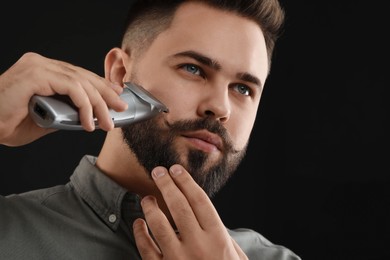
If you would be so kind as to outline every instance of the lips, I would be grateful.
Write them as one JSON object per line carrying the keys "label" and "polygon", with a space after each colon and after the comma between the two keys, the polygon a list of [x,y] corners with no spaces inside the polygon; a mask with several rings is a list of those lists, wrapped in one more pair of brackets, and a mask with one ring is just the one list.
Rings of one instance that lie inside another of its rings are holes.
{"label": "lips", "polygon": [[202,131],[199,131],[188,133],[183,134],[184,137],[200,141],[206,143],[206,145],[210,145],[215,147],[219,150],[222,151],[223,147],[223,143],[221,138],[217,135],[205,130],[200,130]]}

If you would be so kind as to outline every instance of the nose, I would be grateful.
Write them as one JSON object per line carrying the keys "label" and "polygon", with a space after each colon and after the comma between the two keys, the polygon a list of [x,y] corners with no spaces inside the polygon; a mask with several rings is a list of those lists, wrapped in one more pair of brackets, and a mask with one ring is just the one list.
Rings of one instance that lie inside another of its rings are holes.
{"label": "nose", "polygon": [[214,87],[206,86],[207,90],[204,93],[198,107],[198,114],[202,117],[209,117],[224,123],[228,121],[230,117],[231,113],[231,106],[229,98],[229,92],[227,86],[223,87]]}

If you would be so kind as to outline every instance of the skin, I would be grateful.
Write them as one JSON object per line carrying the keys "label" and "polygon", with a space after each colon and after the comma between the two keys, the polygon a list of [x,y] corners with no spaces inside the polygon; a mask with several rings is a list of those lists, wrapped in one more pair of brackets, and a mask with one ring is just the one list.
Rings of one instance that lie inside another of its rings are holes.
{"label": "skin", "polygon": [[[175,148],[180,152],[182,165],[173,165],[169,169],[159,166],[153,169],[150,177],[123,140],[121,129],[114,129],[108,115],[107,106],[119,111],[124,110],[127,106],[117,97],[121,90],[117,83],[132,80],[135,74],[138,82],[166,105],[171,112],[159,116],[158,121],[164,129],[164,122],[174,122],[178,120],[202,118],[208,116],[218,121],[225,127],[236,151],[245,149],[254,123],[268,69],[267,56],[263,34],[256,23],[231,13],[218,10],[201,3],[186,2],[177,10],[171,27],[159,35],[145,53],[135,58],[120,48],[114,48],[107,54],[105,62],[105,79],[93,73],[67,63],[51,60],[36,54],[26,54],[12,67],[0,77],[0,143],[12,146],[23,145],[53,131],[36,127],[26,113],[28,101],[33,94],[50,95],[55,93],[68,94],[80,109],[82,123],[86,130],[93,131],[92,112],[96,115],[103,129],[109,132],[97,160],[97,166],[112,179],[130,191],[140,194],[146,221],[140,219],[134,222],[133,228],[138,248],[143,259],[206,259],[247,259],[244,253],[230,237],[209,198],[186,170],[186,155],[189,149],[198,149],[208,154],[210,166],[220,160],[224,146],[218,146],[219,137],[203,130],[177,137],[174,141]],[[215,61],[216,65],[204,64],[204,58]],[[153,234],[154,239],[148,234],[147,224]],[[174,233],[174,228],[179,229],[180,235]],[[23,80],[28,79],[28,85]]]}
{"label": "skin", "polygon": [[[219,121],[227,129],[235,149],[239,150],[245,147],[252,129],[261,95],[262,87],[267,75],[267,62],[265,45],[262,33],[258,26],[253,22],[243,18],[213,9],[198,3],[187,3],[178,10],[171,27],[159,35],[147,51],[141,56],[140,60],[135,60],[121,49],[114,49],[107,55],[106,64],[106,78],[116,82],[130,80],[135,67],[138,80],[143,86],[166,105],[170,110],[169,114],[162,114],[161,121],[173,122],[177,120],[202,118],[206,116],[207,111],[212,111],[214,119]],[[134,156],[123,142],[120,129],[115,129],[108,133],[106,140],[97,162],[98,166],[109,175],[127,188],[140,194],[156,194],[154,185],[150,183],[144,170],[137,162]],[[215,146],[200,139],[183,137],[175,140],[176,148],[182,154],[186,154],[189,146],[204,150],[209,152],[210,164],[220,159],[221,153]],[[204,65],[195,59],[187,55],[176,56],[177,54],[190,51],[216,61],[220,64],[221,68],[217,69]],[[186,68],[178,67],[183,64],[193,64],[200,67],[207,74],[203,77],[190,72]],[[238,73],[247,73],[259,79],[261,86],[236,77]],[[241,95],[236,88],[246,84],[254,96]],[[191,30],[188,30],[188,24],[191,24]],[[126,174],[130,171],[138,174]],[[143,180],[143,185],[137,184]],[[137,188],[142,185],[141,191]]]}

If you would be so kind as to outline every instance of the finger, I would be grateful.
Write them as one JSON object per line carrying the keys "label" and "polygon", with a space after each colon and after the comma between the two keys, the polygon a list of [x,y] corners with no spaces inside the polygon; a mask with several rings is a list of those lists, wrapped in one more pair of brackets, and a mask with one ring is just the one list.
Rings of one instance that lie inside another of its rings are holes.
{"label": "finger", "polygon": [[173,250],[179,246],[178,239],[175,232],[172,227],[164,213],[162,212],[157,203],[155,197],[151,196],[147,196],[142,199],[141,204],[145,217],[146,221],[151,232],[154,238],[162,252],[163,255],[165,250],[169,250],[167,251]]}
{"label": "finger", "polygon": [[[98,121],[100,128],[107,131],[111,130],[114,126],[112,118],[110,114],[109,109],[116,110],[114,111],[120,112],[126,110],[128,106],[128,104],[120,98],[116,91],[106,86],[102,86],[99,88],[92,88],[92,94],[96,95],[96,99],[91,102],[93,107],[94,113]],[[119,88],[123,91],[122,87]],[[98,103],[93,103],[95,101]]]}
{"label": "finger", "polygon": [[236,251],[239,256],[239,259],[248,259],[248,258],[244,252],[233,238],[231,238],[231,240]]}
{"label": "finger", "polygon": [[54,76],[48,76],[49,83],[51,88],[53,92],[58,94],[63,95],[69,96],[75,106],[77,107],[79,115],[80,121],[85,130],[90,131],[94,131],[95,127],[93,120],[93,108],[89,97],[84,87],[80,80],[63,74],[58,74]]}
{"label": "finger", "polygon": [[152,260],[157,259],[161,259],[161,252],[151,237],[148,231],[148,229],[146,223],[143,219],[136,219],[133,224],[133,231],[135,239],[136,245],[140,254],[143,259],[150,259]]}
{"label": "finger", "polygon": [[77,69],[76,71],[81,74],[79,78],[84,78],[89,81],[90,85],[97,89],[102,97],[106,102],[109,108],[111,108],[117,111],[122,111],[127,108],[127,104],[123,100],[118,97],[123,91],[123,83],[114,83],[107,80],[101,77],[96,74],[81,67],[75,66],[71,64],[67,64],[67,65]]}
{"label": "finger", "polygon": [[56,76],[50,79],[54,92],[70,96],[73,102],[79,111],[80,120],[84,128],[89,132],[95,129],[93,120],[94,116],[98,119],[100,128],[107,131],[113,129],[113,123],[107,107],[112,108],[117,111],[122,111],[126,109],[128,105],[117,95],[122,91],[122,87],[116,85],[83,68],[59,61],[53,61],[57,66],[51,69],[58,73],[49,74]]}
{"label": "finger", "polygon": [[108,107],[105,101],[97,89],[88,82],[88,85],[84,87],[85,90],[88,96],[90,103],[92,107],[94,118],[95,116],[97,120],[100,128],[107,131],[113,129],[114,125],[110,115]]}
{"label": "finger", "polygon": [[[100,128],[107,131],[111,130],[114,126],[112,119],[109,113],[109,108],[118,111],[123,111],[127,108],[127,104],[117,95],[123,91],[123,87],[112,83],[94,73],[79,67],[66,63],[59,63],[65,73],[68,73],[68,77],[77,77],[75,78],[81,82],[77,82],[79,86],[84,89],[87,94],[92,107],[94,117],[96,117],[99,123]],[[81,123],[90,124],[89,111],[84,114],[83,107],[79,107]]]}
{"label": "finger", "polygon": [[107,83],[110,87],[108,88],[106,87],[99,91],[103,98],[106,102],[109,108],[110,108],[118,112],[119,112],[123,111],[127,109],[128,105],[125,101],[121,99],[119,95],[123,93],[123,87],[119,85],[115,85],[112,83]]}
{"label": "finger", "polygon": [[[64,74],[69,77],[73,77],[83,79],[90,81],[91,85],[96,86],[96,88],[101,89],[108,90],[112,89],[117,95],[112,95],[113,97],[119,95],[123,92],[123,82],[111,82],[100,76],[88,70],[78,66],[65,62],[57,60],[50,59],[42,57],[55,65],[51,68],[58,74]],[[123,105],[123,103],[118,103],[119,106]],[[112,107],[115,107],[114,103]]]}
{"label": "finger", "polygon": [[185,236],[197,234],[197,229],[200,230],[200,227],[197,219],[187,199],[182,192],[176,185],[164,167],[156,167],[152,172],[152,176],[163,197],[165,202],[180,233],[184,240],[186,238]]}
{"label": "finger", "polygon": [[96,89],[100,94],[107,104],[108,107],[113,109],[116,111],[124,111],[127,107],[127,103],[122,100],[119,96],[123,91],[123,84],[112,83],[105,79],[91,72],[84,69],[80,68],[80,73],[87,74],[81,77],[88,80],[89,85]]}
{"label": "finger", "polygon": [[[82,82],[81,88],[83,88],[87,95],[89,100],[89,104],[87,103],[75,103],[79,110],[81,123],[86,126],[91,123],[94,117],[98,122],[100,129],[107,131],[114,129],[114,124],[111,116],[109,110],[110,108],[115,110],[119,112],[124,111],[127,107],[127,105],[119,96],[114,90],[106,85],[99,84],[99,82],[93,83],[89,81]],[[91,112],[92,110],[92,118],[90,116]]]}
{"label": "finger", "polygon": [[224,226],[215,208],[210,199],[201,187],[196,183],[188,172],[180,165],[177,164],[170,167],[169,172],[173,180],[190,205],[198,221],[203,230],[219,228],[217,229],[224,229]]}

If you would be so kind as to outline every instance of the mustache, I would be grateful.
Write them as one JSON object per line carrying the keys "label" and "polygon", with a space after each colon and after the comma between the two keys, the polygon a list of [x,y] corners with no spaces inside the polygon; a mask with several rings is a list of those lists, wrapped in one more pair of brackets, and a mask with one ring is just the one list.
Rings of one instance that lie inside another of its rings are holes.
{"label": "mustache", "polygon": [[226,152],[235,153],[241,152],[235,149],[232,141],[225,127],[220,124],[217,120],[208,118],[202,118],[204,119],[188,120],[181,120],[170,123],[166,120],[165,123],[170,130],[170,134],[177,135],[183,132],[202,130],[206,130],[217,135],[221,138]]}

